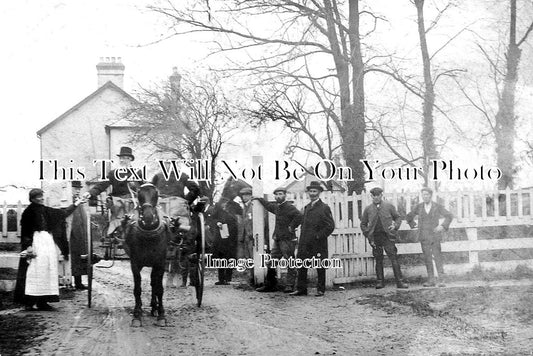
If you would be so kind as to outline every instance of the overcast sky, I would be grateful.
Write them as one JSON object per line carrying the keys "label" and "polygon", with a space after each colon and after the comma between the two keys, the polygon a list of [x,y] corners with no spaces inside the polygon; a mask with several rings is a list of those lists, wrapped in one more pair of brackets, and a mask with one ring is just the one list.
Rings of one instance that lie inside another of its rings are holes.
{"label": "overcast sky", "polygon": [[[101,56],[111,56],[122,57],[125,65],[125,90],[131,92],[140,83],[158,82],[171,74],[173,65],[190,70],[207,55],[207,46],[189,37],[183,37],[151,46],[139,46],[157,39],[164,24],[152,14],[143,11],[146,0],[129,1],[124,0],[61,1],[54,0],[18,0],[3,3],[0,15],[0,27],[2,50],[0,65],[2,72],[1,90],[3,127],[0,131],[0,161],[3,169],[0,178],[0,184],[37,185],[36,168],[30,162],[40,158],[39,141],[35,132],[69,109],[96,89],[96,64]],[[405,20],[401,27],[389,28],[397,33],[398,41],[391,34],[388,38],[390,43],[396,42],[400,49],[406,42],[398,39],[406,34],[406,27],[413,24],[414,7],[408,4],[395,14]],[[417,55],[417,46],[412,46],[413,55]],[[487,11],[485,6],[479,11]]]}
{"label": "overcast sky", "polygon": [[0,158],[3,174],[0,178],[0,185],[10,183],[29,185],[37,184],[31,159],[39,159],[39,141],[35,132],[69,109],[96,89],[96,64],[102,56],[121,56],[125,65],[125,89],[131,92],[138,83],[157,82],[171,74],[173,66],[189,65],[206,55],[201,44],[187,42],[185,38],[146,47],[137,47],[158,38],[156,22],[151,14],[141,14],[144,0],[135,2],[136,6],[130,5],[133,1],[119,0],[66,1],[18,0],[3,3],[0,15],[0,28],[2,48],[0,59],[2,78],[0,87],[2,102],[2,122],[4,126],[0,131]]}

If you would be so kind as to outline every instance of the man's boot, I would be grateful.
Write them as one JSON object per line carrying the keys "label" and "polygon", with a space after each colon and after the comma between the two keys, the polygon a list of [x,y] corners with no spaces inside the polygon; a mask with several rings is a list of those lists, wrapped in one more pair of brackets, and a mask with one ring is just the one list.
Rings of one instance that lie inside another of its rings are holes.
{"label": "man's boot", "polygon": [[436,282],[434,277],[429,277],[427,281],[424,283],[423,284],[424,287],[434,287],[436,286]]}
{"label": "man's boot", "polygon": [[214,283],[216,284],[214,285],[228,285],[229,283],[225,280],[226,274],[225,269],[223,268],[218,268],[218,281]]}
{"label": "man's boot", "polygon": [[84,290],[88,288],[86,286],[82,284],[82,277],[80,276],[74,276],[75,285],[75,289],[80,290]]}
{"label": "man's boot", "polygon": [[276,292],[278,291],[277,284],[276,269],[269,267],[267,271],[267,274],[264,286],[257,288],[256,291],[261,292]]}
{"label": "man's boot", "polygon": [[377,289],[381,289],[385,287],[384,282],[384,275],[383,264],[383,260],[380,260],[376,259],[376,273],[377,279],[375,287]]}
{"label": "man's boot", "polygon": [[255,286],[254,269],[252,268],[251,270],[250,268],[249,284],[249,285],[253,287]]}
{"label": "man's boot", "polygon": [[391,258],[391,262],[394,274],[396,281],[397,288],[402,289],[406,289],[410,287],[402,281],[402,276],[400,267],[399,263],[396,258]]}
{"label": "man's boot", "polygon": [[426,282],[424,283],[423,284],[424,287],[432,287],[436,286],[436,284],[434,274],[433,262],[431,258],[429,258],[429,260],[426,258],[425,262],[428,278]]}

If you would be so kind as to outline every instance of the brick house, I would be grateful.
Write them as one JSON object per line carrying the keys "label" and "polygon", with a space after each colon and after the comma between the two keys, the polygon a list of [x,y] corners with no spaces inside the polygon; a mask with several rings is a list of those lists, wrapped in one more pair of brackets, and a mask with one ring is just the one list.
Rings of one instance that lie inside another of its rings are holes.
{"label": "brick house", "polygon": [[[116,159],[121,146],[132,146],[136,158],[134,162],[143,165],[154,150],[141,142],[134,144],[130,143],[130,136],[133,131],[132,125],[121,118],[124,111],[137,102],[134,98],[123,89],[124,73],[125,66],[119,57],[107,57],[102,59],[96,66],[97,72],[97,89],[64,113],[39,130],[37,134],[40,140],[41,160],[57,160],[60,167],[67,168],[65,181],[60,174],[59,180],[54,180],[54,168],[45,163],[45,173],[42,188],[46,191],[47,203],[52,206],[64,205],[70,201],[70,189],[69,180],[83,180],[76,176],[76,168],[84,167],[85,181],[94,182],[98,177],[99,173],[93,164],[93,160]],[[69,168],[73,168],[74,177],[70,177]]]}

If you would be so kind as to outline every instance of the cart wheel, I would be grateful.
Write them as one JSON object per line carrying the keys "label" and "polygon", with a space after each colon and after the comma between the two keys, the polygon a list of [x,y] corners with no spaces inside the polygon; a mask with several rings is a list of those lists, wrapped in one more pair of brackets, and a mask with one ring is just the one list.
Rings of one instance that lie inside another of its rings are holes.
{"label": "cart wheel", "polygon": [[195,286],[196,293],[197,305],[199,307],[201,306],[203,294],[204,286],[205,259],[205,225],[204,215],[201,213],[199,213],[200,229],[200,252],[198,256],[197,271],[197,276],[198,280]]}

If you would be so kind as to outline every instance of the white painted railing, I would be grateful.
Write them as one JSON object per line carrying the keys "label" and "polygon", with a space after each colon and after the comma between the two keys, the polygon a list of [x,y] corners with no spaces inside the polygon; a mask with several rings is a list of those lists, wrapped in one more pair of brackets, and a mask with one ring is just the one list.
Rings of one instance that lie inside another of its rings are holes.
{"label": "white painted railing", "polygon": [[[448,273],[463,273],[477,266],[506,270],[510,270],[521,264],[533,267],[533,260],[529,259],[524,260],[480,262],[478,256],[480,251],[533,249],[533,237],[520,237],[497,239],[478,239],[478,229],[482,227],[499,226],[533,225],[533,189],[521,190],[484,191],[435,192],[433,199],[445,206],[454,216],[450,229],[465,228],[467,240],[442,242],[442,252],[468,252],[468,263],[445,265]],[[371,201],[370,194],[354,195],[327,192],[322,194],[321,198],[332,210],[336,228],[328,240],[329,258],[340,258],[343,269],[330,269],[327,273],[327,282],[330,286],[335,283],[346,283],[375,276],[374,261],[371,247],[365,239],[359,226],[362,211]],[[404,216],[421,200],[418,192],[394,192],[384,194],[386,200],[396,206],[400,214]],[[422,254],[420,243],[397,243],[398,254]],[[402,266],[405,275],[425,275],[424,266]],[[296,206],[301,210],[309,201],[304,193],[292,196]],[[272,233],[274,224],[274,216],[269,213],[269,226]],[[410,230],[409,226],[403,221],[400,230]]]}
{"label": "white painted railing", "polygon": [[[28,204],[23,204],[20,200],[14,204],[9,204],[5,202],[0,207],[2,223],[0,242],[20,242],[20,238],[21,230],[20,222],[23,210],[27,207]],[[12,214],[16,214],[16,226],[9,229],[8,222],[8,214]]]}

